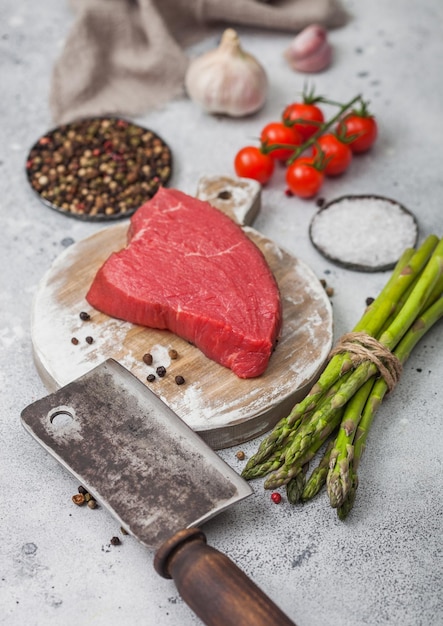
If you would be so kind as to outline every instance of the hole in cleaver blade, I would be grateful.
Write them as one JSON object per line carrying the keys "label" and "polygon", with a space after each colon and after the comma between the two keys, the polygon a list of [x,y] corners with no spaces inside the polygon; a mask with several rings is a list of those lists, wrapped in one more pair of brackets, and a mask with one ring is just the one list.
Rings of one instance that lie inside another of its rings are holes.
{"label": "hole in cleaver blade", "polygon": [[164,403],[137,378],[113,359],[109,359],[86,374],[55,392],[28,406],[21,413],[22,422],[26,430],[88,489],[103,506],[107,507],[125,528],[146,546],[156,548],[180,529],[197,526],[252,493],[250,486],[228,465]]}

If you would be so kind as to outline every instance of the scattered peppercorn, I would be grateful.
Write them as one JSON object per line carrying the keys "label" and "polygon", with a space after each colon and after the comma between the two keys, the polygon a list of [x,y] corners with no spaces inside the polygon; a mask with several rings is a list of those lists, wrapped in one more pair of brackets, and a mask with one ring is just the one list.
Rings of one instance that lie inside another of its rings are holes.
{"label": "scattered peppercorn", "polygon": [[374,302],[374,298],[373,297],[369,297],[367,298],[366,299],[366,305],[369,306]]}
{"label": "scattered peppercorn", "polygon": [[112,545],[116,546],[121,544],[121,543],[120,539],[116,536],[113,536],[110,541],[111,545]]}
{"label": "scattered peppercorn", "polygon": [[89,336],[87,336],[86,339],[85,339],[88,344],[92,344],[94,340],[93,341],[93,337]]}
{"label": "scattered peppercorn", "polygon": [[179,375],[176,376],[175,377],[175,381],[177,385],[182,385],[186,382],[183,376]]}
{"label": "scattered peppercorn", "polygon": [[334,289],[331,287],[326,287],[326,294],[330,297],[334,295]]}
{"label": "scattered peppercorn", "polygon": [[71,339],[71,343],[74,345],[78,345],[79,341],[76,337],[72,337]]}
{"label": "scattered peppercorn", "polygon": [[164,366],[160,366],[156,368],[157,375],[161,378],[165,376],[166,374],[166,369]]}
{"label": "scattered peppercorn", "polygon": [[96,501],[92,498],[87,502],[87,506],[92,509],[94,509],[98,506],[97,505]]}
{"label": "scattered peppercorn", "polygon": [[146,365],[150,366],[152,364],[153,360],[153,358],[151,354],[149,353],[145,353],[143,356],[143,361]]}
{"label": "scattered peppercorn", "polygon": [[245,458],[245,454],[244,451],[239,450],[236,454],[237,459],[242,460],[246,459]]}
{"label": "scattered peppercorn", "polygon": [[316,200],[316,204],[319,208],[323,207],[325,203],[325,199],[322,197],[321,197]]}
{"label": "scattered peppercorn", "polygon": [[271,499],[275,504],[279,504],[281,502],[282,498],[280,494],[276,492],[275,492],[271,494]]}
{"label": "scattered peppercorn", "polygon": [[82,486],[79,486],[78,489],[78,493],[85,495],[88,493],[86,489]]}
{"label": "scattered peppercorn", "polygon": [[178,354],[176,350],[174,349],[169,349],[168,354],[171,360],[176,360],[178,358]]}
{"label": "scattered peppercorn", "polygon": [[85,503],[85,498],[84,494],[80,493],[79,493],[72,496],[72,500],[76,505],[81,506]]}
{"label": "scattered peppercorn", "polygon": [[156,378],[154,374],[153,375],[152,373],[147,376],[147,381],[149,382],[151,382],[155,381]]}
{"label": "scattered peppercorn", "polygon": [[84,311],[80,312],[79,316],[82,321],[89,321],[91,318],[90,314]]}

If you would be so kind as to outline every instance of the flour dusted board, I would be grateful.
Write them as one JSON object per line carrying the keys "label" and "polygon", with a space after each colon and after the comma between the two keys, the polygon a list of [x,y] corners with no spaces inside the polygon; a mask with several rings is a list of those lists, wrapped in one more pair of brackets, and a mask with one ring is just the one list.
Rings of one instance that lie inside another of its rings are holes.
{"label": "flour dusted board", "polygon": [[[58,258],[42,280],[35,298],[33,310],[32,332],[35,361],[43,381],[51,391],[70,382],[111,356],[139,377],[173,410],[215,449],[231,446],[255,437],[270,429],[277,420],[288,412],[296,401],[304,395],[322,367],[332,344],[332,316],[330,303],[321,284],[310,268],[250,227],[245,227],[245,232],[263,252],[280,287],[283,306],[283,326],[282,335],[265,373],[258,378],[243,380],[227,369],[206,358],[198,349],[169,332],[142,327],[111,318],[92,309],[85,300],[85,295],[98,268],[111,253],[125,246],[128,223],[108,227],[71,246]],[[166,375],[150,383],[145,379],[161,365],[166,368]],[[143,362],[143,354],[150,352],[154,361],[150,367]],[[90,320],[84,321],[79,317],[82,310],[90,314]],[[175,378],[178,374],[184,377],[185,383],[177,386]],[[171,359],[169,349],[174,349],[179,357]],[[73,336],[79,341],[76,345],[71,342]],[[92,337],[92,343],[87,342],[86,337]]]}

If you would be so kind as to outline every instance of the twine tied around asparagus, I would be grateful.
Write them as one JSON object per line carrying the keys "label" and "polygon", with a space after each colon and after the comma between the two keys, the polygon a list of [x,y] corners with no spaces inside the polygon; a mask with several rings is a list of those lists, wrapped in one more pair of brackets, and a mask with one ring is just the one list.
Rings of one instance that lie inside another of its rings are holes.
{"label": "twine tied around asparagus", "polygon": [[342,336],[335,347],[330,351],[329,360],[337,354],[347,352],[349,354],[354,367],[364,361],[371,361],[377,368],[380,374],[384,379],[387,385],[389,393],[393,390],[398,382],[402,372],[402,365],[397,356],[375,338],[364,332],[350,332]]}

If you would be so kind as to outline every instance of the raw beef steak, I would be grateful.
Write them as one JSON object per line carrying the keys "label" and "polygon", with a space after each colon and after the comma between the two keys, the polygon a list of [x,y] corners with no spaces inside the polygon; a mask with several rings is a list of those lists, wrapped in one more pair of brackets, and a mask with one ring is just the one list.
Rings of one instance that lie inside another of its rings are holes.
{"label": "raw beef steak", "polygon": [[281,327],[281,302],[277,284],[262,253],[237,224],[208,203],[189,196],[177,190],[160,188],[155,197],[140,207],[132,217],[128,233],[128,244],[126,248],[111,255],[99,270],[86,296],[88,302],[97,309],[111,316],[137,324],[160,329],[167,329],[192,343],[211,359],[229,368],[242,379],[258,376],[265,371]]}

